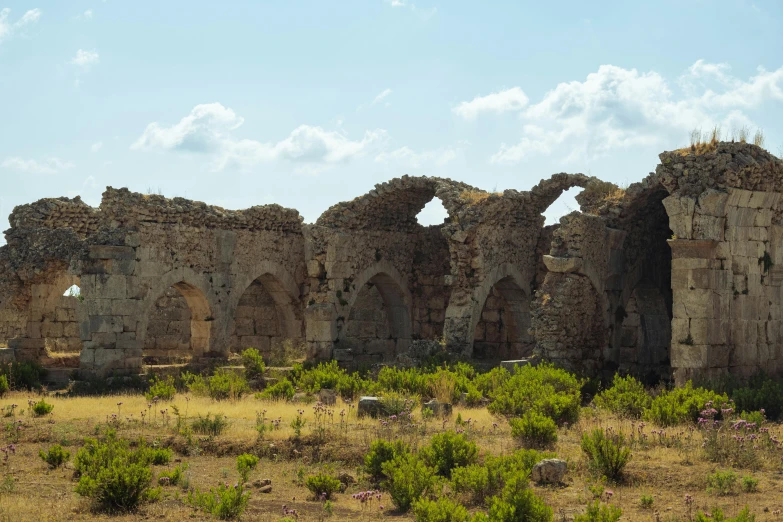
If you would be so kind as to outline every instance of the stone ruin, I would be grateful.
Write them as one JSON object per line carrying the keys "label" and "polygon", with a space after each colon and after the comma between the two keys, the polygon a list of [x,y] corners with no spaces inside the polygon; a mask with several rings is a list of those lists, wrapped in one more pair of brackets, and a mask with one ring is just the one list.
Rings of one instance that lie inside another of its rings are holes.
{"label": "stone ruin", "polygon": [[[440,340],[450,352],[488,365],[536,354],[559,365],[590,375],[622,371],[653,379],[715,378],[725,374],[783,373],[783,202],[783,163],[762,149],[746,143],[718,143],[698,150],[688,149],[662,153],[655,172],[624,190],[583,174],[556,174],[529,190],[490,193],[450,179],[404,176],[379,185],[364,196],[331,207],[313,224],[305,224],[297,211],[273,204],[232,211],[180,198],[168,199],[108,187],[97,209],[76,198],[45,199],[14,208],[0,255],[0,347],[1,360],[33,360],[52,370],[91,376],[140,373],[148,366],[220,361],[249,346],[267,354],[287,343],[303,347],[308,358],[357,367],[394,362],[417,340]],[[558,225],[544,226],[543,213],[567,188],[584,187],[577,199],[582,210],[563,217]],[[416,215],[436,197],[449,213],[443,225],[421,226]],[[79,295],[66,293],[75,284]]]}

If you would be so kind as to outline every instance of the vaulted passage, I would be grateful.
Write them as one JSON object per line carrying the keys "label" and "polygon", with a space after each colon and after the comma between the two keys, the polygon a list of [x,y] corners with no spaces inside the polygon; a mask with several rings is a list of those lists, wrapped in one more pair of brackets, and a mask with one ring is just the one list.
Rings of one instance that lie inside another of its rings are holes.
{"label": "vaulted passage", "polygon": [[353,357],[353,364],[360,367],[380,362],[393,360],[397,354],[407,350],[411,340],[411,324],[410,311],[400,286],[387,274],[379,273],[368,281],[360,290],[351,308],[347,319],[343,321],[338,320],[339,331],[337,348],[341,350],[350,350]]}
{"label": "vaulted passage", "polygon": [[210,345],[212,318],[207,301],[201,291],[186,282],[180,282],[173,285],[157,298],[148,318],[143,351],[144,364],[151,365],[185,363],[208,352]]}
{"label": "vaulted passage", "polygon": [[615,338],[618,367],[622,371],[633,373],[649,382],[655,382],[670,376],[670,359],[672,308],[672,293],[671,284],[672,262],[671,250],[667,242],[672,236],[667,213],[662,201],[668,194],[665,190],[659,190],[648,197],[645,203],[628,223],[632,225],[624,244],[629,269],[624,292],[626,305],[615,312],[615,319],[619,324],[619,339]]}
{"label": "vaulted passage", "polygon": [[83,299],[80,294],[78,277],[64,274],[51,284],[47,285],[37,285],[31,305],[31,319],[30,330],[34,333],[40,333],[44,349],[40,362],[45,366],[64,367],[78,367],[82,343],[80,335],[79,315],[83,308]]}
{"label": "vaulted passage", "polygon": [[499,280],[492,288],[485,302],[474,332],[473,359],[489,362],[496,362],[501,360],[516,359],[532,354],[533,338],[527,333],[530,325],[530,303],[524,291],[514,281],[510,276]]}
{"label": "vaulted passage", "polygon": [[240,352],[247,348],[257,348],[267,361],[281,359],[294,352],[301,352],[303,343],[301,311],[279,281],[272,275],[266,274],[253,281],[240,298],[235,312],[234,325],[230,337],[230,347],[233,352]]}

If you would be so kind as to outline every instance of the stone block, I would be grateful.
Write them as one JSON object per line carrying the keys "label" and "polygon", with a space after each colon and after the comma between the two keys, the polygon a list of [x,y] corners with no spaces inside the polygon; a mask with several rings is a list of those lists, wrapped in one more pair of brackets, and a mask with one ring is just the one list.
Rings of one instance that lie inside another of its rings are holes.
{"label": "stone block", "polygon": [[93,259],[110,259],[131,260],[135,259],[135,252],[133,248],[125,246],[93,245],[89,247],[89,257]]}
{"label": "stone block", "polygon": [[90,322],[90,330],[95,333],[101,333],[112,332],[117,333],[123,331],[123,322],[122,318],[114,316],[90,316],[89,320]]}
{"label": "stone block", "polygon": [[111,275],[107,276],[96,276],[96,280],[94,289],[94,293],[90,291],[89,295],[101,296],[106,299],[125,299],[127,295],[126,286],[126,277],[118,275]]}
{"label": "stone block", "polygon": [[726,221],[728,228],[737,227],[752,227],[754,225],[758,211],[755,209],[743,207],[729,207],[726,216],[727,220]]}
{"label": "stone block", "polygon": [[748,205],[749,207],[757,209],[770,209],[776,205],[780,197],[780,193],[776,192],[772,192],[752,191]]}
{"label": "stone block", "polygon": [[727,192],[729,196],[727,202],[727,206],[744,207],[749,207],[750,199],[752,195],[752,191],[745,190],[736,188],[729,188]]}
{"label": "stone block", "polygon": [[583,260],[581,257],[557,257],[549,255],[544,255],[543,260],[546,267],[550,272],[566,273],[577,272],[582,268]]}
{"label": "stone block", "polygon": [[336,323],[333,321],[326,321],[308,320],[306,323],[306,338],[308,341],[319,342],[335,341],[337,338],[337,332]]}
{"label": "stone block", "polygon": [[325,270],[324,266],[320,261],[316,260],[309,260],[307,263],[307,273],[309,277],[319,278],[323,278],[325,275]]}
{"label": "stone block", "polygon": [[703,345],[691,345],[681,344],[673,341],[671,351],[671,364],[673,368],[703,368],[707,366],[707,346]]}
{"label": "stone block", "polygon": [[692,239],[693,216],[695,208],[695,202],[692,198],[675,196],[671,195],[661,200],[669,217],[669,225],[674,234],[679,238],[688,239]]}
{"label": "stone block", "polygon": [[728,193],[719,191],[711,188],[701,194],[698,199],[698,207],[696,211],[698,214],[719,217],[725,216],[726,210],[726,205],[729,197]]}
{"label": "stone block", "polygon": [[724,232],[726,219],[722,217],[696,215],[694,218],[693,231],[693,239],[710,239],[718,241],[723,241],[724,237]]}
{"label": "stone block", "polygon": [[535,482],[541,484],[562,484],[568,468],[566,461],[559,459],[553,458],[543,460],[534,465],[531,471],[531,479]]}

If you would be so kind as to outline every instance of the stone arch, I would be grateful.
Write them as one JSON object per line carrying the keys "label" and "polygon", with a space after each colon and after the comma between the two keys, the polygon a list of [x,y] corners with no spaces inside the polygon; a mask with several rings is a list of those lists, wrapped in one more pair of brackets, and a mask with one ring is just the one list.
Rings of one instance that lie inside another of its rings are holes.
{"label": "stone arch", "polygon": [[[211,302],[211,287],[205,276],[196,274],[192,269],[175,269],[161,276],[148,292],[138,330],[138,339],[144,347],[143,356],[154,362],[178,362],[206,356],[216,351],[215,340],[216,332],[214,327],[215,319],[212,311],[217,309],[216,303]],[[188,335],[179,337],[187,340],[187,352],[183,351],[184,346],[175,347],[175,342],[157,346],[150,337],[148,332],[151,316],[156,310],[161,297],[167,294],[175,299],[183,299],[187,306],[187,316],[180,316],[178,321],[187,323]]]}
{"label": "stone arch", "polygon": [[303,323],[300,303],[299,288],[292,276],[280,266],[275,263],[264,261],[252,273],[243,275],[233,286],[240,291],[232,292],[229,307],[231,325],[229,335],[232,350],[239,351],[248,347],[255,347],[263,354],[267,353],[272,346],[288,339],[299,344],[303,338]]}
{"label": "stone arch", "polygon": [[69,288],[81,285],[79,276],[67,273],[62,273],[45,283],[32,285],[28,333],[32,339],[39,338],[41,343],[38,361],[45,367],[64,367],[73,368],[78,367],[82,343],[80,332],[80,322],[85,314],[85,308],[82,297],[65,295]]}
{"label": "stone arch", "polygon": [[[408,350],[412,336],[412,297],[403,277],[389,261],[380,261],[358,274],[352,285],[352,289],[345,304],[340,303],[340,307],[344,312],[342,325],[338,316],[338,333],[337,342],[340,349],[350,349],[354,356],[354,363],[378,362],[392,358],[397,354]],[[377,324],[385,322],[389,331],[380,329]]]}

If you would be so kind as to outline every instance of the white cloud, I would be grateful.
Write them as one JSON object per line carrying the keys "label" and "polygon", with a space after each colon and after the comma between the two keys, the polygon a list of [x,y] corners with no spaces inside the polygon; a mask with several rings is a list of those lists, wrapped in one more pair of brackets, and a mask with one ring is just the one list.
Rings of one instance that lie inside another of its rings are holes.
{"label": "white cloud", "polygon": [[515,164],[532,154],[561,154],[566,161],[598,157],[614,149],[640,145],[662,145],[685,139],[690,130],[718,125],[725,129],[750,124],[750,119],[742,110],[756,108],[769,101],[783,101],[783,68],[770,72],[760,68],[758,74],[745,81],[731,75],[730,67],[725,64],[712,64],[698,60],[675,83],[681,87],[676,91],[666,79],[656,72],[641,73],[634,69],[603,65],[584,80],[561,83],[545,94],[539,102],[528,106],[519,113],[523,123],[521,136],[516,144],[503,143],[490,160],[495,163]]}
{"label": "white cloud", "polygon": [[385,0],[386,2],[387,3],[393,7],[403,7],[407,4],[404,1],[400,0]]}
{"label": "white cloud", "polygon": [[483,113],[488,112],[502,113],[512,111],[520,111],[528,104],[529,100],[526,94],[518,87],[514,87],[509,89],[497,92],[484,96],[477,96],[471,102],[464,101],[452,109],[455,114],[467,120],[473,120]]}
{"label": "white cloud", "polygon": [[382,152],[375,157],[375,162],[380,163],[389,164],[394,163],[407,168],[417,169],[427,165],[433,165],[439,167],[444,166],[457,158],[458,154],[462,152],[465,144],[461,143],[454,146],[426,151],[417,152],[407,146],[400,147],[391,151],[386,151]]}
{"label": "white cloud", "polygon": [[326,130],[318,126],[301,125],[295,129],[283,140],[276,142],[264,142],[233,137],[233,132],[245,121],[232,110],[219,103],[198,105],[178,123],[170,126],[163,126],[156,122],[149,124],[142,135],[130,148],[136,150],[187,151],[213,154],[217,170],[232,166],[247,169],[258,164],[278,160],[286,160],[291,162],[332,164],[346,161],[364,154],[371,145],[382,141],[385,137],[385,130],[366,131],[362,139],[354,140],[339,132]]}
{"label": "white cloud", "polygon": [[27,25],[37,22],[40,18],[42,11],[37,8],[25,12],[23,16],[13,23],[9,22],[9,16],[11,11],[9,8],[0,9],[0,42],[11,37],[16,31]]}
{"label": "white cloud", "polygon": [[89,9],[85,11],[82,16],[85,20],[91,20],[93,17],[93,13],[92,9]]}
{"label": "white cloud", "polygon": [[52,174],[75,167],[73,163],[56,157],[51,157],[41,161],[30,159],[25,159],[18,157],[8,157],[0,165],[1,168],[36,174]]}
{"label": "white cloud", "polygon": [[391,89],[387,88],[376,96],[371,104],[372,105],[374,105],[380,102],[387,97],[392,93]]}
{"label": "white cloud", "polygon": [[87,68],[99,62],[99,55],[97,51],[91,51],[79,49],[74,57],[68,62],[79,67]]}
{"label": "white cloud", "polygon": [[405,0],[384,0],[386,4],[387,4],[394,8],[401,7],[405,7],[409,8],[411,12],[425,22],[434,16],[437,12],[437,8],[422,9],[417,7],[415,4],[406,2]]}
{"label": "white cloud", "polygon": [[103,146],[103,142],[101,141],[99,141],[91,145],[91,152],[95,153],[99,151]]}

